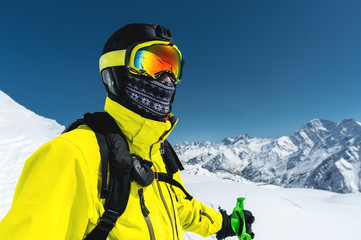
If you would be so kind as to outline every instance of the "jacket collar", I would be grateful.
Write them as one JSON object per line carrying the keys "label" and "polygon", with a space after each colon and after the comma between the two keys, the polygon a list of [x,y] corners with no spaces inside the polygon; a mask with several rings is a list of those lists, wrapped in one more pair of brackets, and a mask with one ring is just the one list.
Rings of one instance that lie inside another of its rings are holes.
{"label": "jacket collar", "polygon": [[129,141],[138,147],[143,148],[148,148],[155,143],[164,140],[169,134],[178,121],[172,114],[173,120],[172,122],[168,120],[164,122],[157,121],[145,118],[124,107],[123,106],[107,97],[105,104],[105,111],[109,113],[115,120],[123,133]]}

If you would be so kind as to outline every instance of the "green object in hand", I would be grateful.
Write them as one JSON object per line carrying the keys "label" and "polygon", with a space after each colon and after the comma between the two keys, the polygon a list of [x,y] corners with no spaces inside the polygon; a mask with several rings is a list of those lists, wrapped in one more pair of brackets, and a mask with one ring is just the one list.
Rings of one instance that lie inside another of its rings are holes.
{"label": "green object in hand", "polygon": [[237,199],[236,207],[234,209],[231,216],[231,226],[233,230],[236,234],[239,239],[242,240],[250,240],[252,239],[250,234],[246,233],[246,229],[244,213],[243,214],[244,207],[243,200],[244,202],[245,198],[241,197]]}

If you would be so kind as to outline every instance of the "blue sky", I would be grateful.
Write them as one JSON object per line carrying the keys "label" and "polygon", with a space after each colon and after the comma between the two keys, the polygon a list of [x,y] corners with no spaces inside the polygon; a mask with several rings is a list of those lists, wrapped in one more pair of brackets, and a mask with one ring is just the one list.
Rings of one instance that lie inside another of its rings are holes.
{"label": "blue sky", "polygon": [[27,108],[43,116],[57,120],[61,125],[67,125],[86,112],[102,111],[106,94],[98,71],[98,60],[105,41],[116,30],[127,23],[136,22],[156,23],[169,27],[186,61],[182,84],[178,86],[173,111],[180,120],[170,138],[173,143],[200,140],[220,141],[225,137],[234,137],[243,133],[256,137],[276,138],[291,134],[312,119],[319,118],[340,122],[345,118],[353,118],[361,122],[361,1],[309,0],[302,1],[270,0],[196,1],[34,1],[3,2],[0,11],[0,23],[1,29],[0,48],[2,55],[0,59],[0,89]]}

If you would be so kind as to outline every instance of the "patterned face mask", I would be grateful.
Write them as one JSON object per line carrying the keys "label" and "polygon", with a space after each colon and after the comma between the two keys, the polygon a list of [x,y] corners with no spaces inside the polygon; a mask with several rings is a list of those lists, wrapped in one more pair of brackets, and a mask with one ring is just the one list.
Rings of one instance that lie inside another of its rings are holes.
{"label": "patterned face mask", "polygon": [[145,79],[140,76],[130,74],[128,77],[128,81],[125,87],[125,93],[130,100],[137,113],[143,116],[151,116],[152,119],[161,120],[166,118],[171,109],[172,99],[174,95],[175,91],[175,87],[172,82],[161,82],[156,80],[150,79]]}

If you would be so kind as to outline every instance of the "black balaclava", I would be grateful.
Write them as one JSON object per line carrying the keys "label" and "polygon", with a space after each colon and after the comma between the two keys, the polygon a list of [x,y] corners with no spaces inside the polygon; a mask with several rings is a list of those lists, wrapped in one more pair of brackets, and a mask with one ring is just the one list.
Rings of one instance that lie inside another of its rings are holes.
{"label": "black balaclava", "polygon": [[[130,74],[124,66],[106,67],[101,73],[104,85],[105,85],[109,98],[117,102],[128,109],[146,118],[164,122],[171,110],[171,106],[174,98],[176,88],[173,83],[158,81],[150,77],[141,76]],[[174,44],[174,41],[169,30],[159,25],[151,24],[128,24],[114,33],[108,40],[103,49],[102,55],[109,52],[125,49],[131,44],[155,40],[160,40],[169,42]]]}

